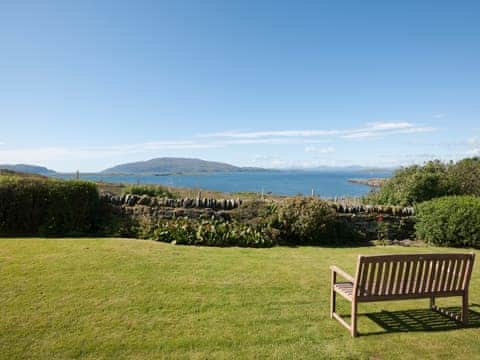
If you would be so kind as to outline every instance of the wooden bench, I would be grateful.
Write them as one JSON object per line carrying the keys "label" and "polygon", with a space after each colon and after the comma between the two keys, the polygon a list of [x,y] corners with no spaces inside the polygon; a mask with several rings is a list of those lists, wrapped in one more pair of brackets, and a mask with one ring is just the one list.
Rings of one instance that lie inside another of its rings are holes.
{"label": "wooden bench", "polygon": [[[367,256],[358,256],[355,278],[336,266],[331,266],[331,306],[330,315],[350,330],[352,337],[357,336],[357,313],[358,303],[391,300],[429,298],[431,310],[436,311],[464,324],[468,324],[468,289],[474,261],[474,253],[466,254],[455,253],[451,254],[419,254]],[[455,314],[435,305],[435,297],[452,297],[459,296],[463,297],[461,314]],[[336,311],[336,293],[351,302],[351,322],[350,326]],[[337,282],[337,274],[348,280],[343,282]]]}

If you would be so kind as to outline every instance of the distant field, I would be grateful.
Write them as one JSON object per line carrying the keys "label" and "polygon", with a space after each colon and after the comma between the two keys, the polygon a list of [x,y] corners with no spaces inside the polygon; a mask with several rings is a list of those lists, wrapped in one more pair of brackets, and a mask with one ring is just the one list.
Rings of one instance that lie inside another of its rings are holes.
{"label": "distant field", "polygon": [[[428,300],[375,303],[360,305],[359,338],[352,339],[344,327],[329,318],[329,264],[336,264],[353,273],[357,254],[460,251],[452,249],[385,247],[333,248],[288,248],[256,249],[181,247],[151,241],[108,239],[2,239],[0,246],[0,359],[30,358],[59,359],[77,358],[92,359],[122,358],[141,359],[166,358],[276,358],[423,359],[480,359],[480,266],[476,264],[471,285],[471,327],[459,329],[454,322],[428,310]],[[459,299],[439,300],[440,305],[458,306]],[[341,302],[343,311],[348,312],[347,304]]]}

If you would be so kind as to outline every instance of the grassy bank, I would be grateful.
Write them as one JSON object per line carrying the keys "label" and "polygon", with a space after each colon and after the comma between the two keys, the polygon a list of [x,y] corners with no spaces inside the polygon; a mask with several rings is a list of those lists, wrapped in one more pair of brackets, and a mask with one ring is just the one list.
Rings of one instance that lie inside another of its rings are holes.
{"label": "grassy bank", "polygon": [[[427,310],[428,300],[375,303],[360,305],[359,329],[361,337],[353,340],[343,327],[329,317],[329,265],[334,263],[353,273],[357,254],[462,251],[457,249],[381,247],[345,248],[291,248],[255,249],[182,247],[148,241],[109,239],[79,239],[51,240],[29,239],[2,239],[0,245],[0,358],[84,358],[91,359],[114,358],[302,358],[407,359],[426,358],[472,359],[480,357],[480,266],[475,266],[471,286],[471,327],[459,329],[455,323]],[[459,306],[459,299],[443,299],[439,305]],[[348,312],[348,304],[341,302],[343,311]]]}

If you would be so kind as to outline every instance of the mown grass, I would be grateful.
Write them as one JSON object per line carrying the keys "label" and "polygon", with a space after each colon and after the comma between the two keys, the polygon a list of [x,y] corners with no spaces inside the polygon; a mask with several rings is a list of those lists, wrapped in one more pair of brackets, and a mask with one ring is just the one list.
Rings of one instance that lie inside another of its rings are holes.
{"label": "mown grass", "polygon": [[[390,247],[318,248],[313,247],[257,249],[182,247],[149,241],[110,239],[0,239],[0,359],[25,358],[145,359],[160,358],[262,358],[439,359],[480,359],[480,266],[475,266],[471,287],[471,327],[461,329],[455,323],[427,310],[428,300],[389,302],[360,305],[359,329],[361,337],[352,340],[344,327],[329,318],[329,264],[336,264],[353,273],[357,254],[460,251],[451,249]],[[442,299],[439,305],[458,306],[460,299]],[[340,302],[342,311],[348,312],[347,303]]]}

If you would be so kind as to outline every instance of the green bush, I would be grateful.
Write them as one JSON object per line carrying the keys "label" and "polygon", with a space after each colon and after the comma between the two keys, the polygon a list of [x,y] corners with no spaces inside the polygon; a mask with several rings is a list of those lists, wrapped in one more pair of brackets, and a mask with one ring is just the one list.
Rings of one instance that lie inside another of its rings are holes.
{"label": "green bush", "polygon": [[274,202],[270,202],[259,200],[252,200],[248,201],[244,201],[238,208],[233,209],[230,213],[233,220],[243,223],[256,226],[263,226],[267,225],[271,218],[276,212],[276,205]]}
{"label": "green bush", "polygon": [[36,179],[13,177],[0,177],[0,235],[75,235],[96,232],[100,220],[98,215],[99,195],[96,185],[90,182],[80,181],[65,181],[49,179]]}
{"label": "green bush", "polygon": [[335,212],[326,202],[316,198],[297,197],[285,200],[279,204],[272,222],[272,227],[277,228],[280,233],[280,237],[283,244],[295,245],[306,244],[333,244],[341,237],[346,234],[340,234],[340,227],[345,227],[347,224],[339,224],[336,219]]}
{"label": "green bush", "polygon": [[227,222],[215,220],[205,220],[178,219],[162,221],[156,224],[145,225],[141,227],[141,237],[153,239],[159,241],[174,243],[180,245],[218,246],[221,247],[233,246],[246,247],[270,247],[275,245],[276,241],[272,233],[265,229],[258,229],[252,226],[235,222]]}
{"label": "green bush", "polygon": [[451,196],[449,197],[444,197],[421,203],[417,207],[417,215],[416,232],[417,238],[436,245],[447,246],[462,246],[480,248],[480,198],[471,196]]}
{"label": "green bush", "polygon": [[392,178],[386,181],[379,190],[372,193],[364,198],[364,202],[386,205],[393,205],[408,206],[439,197],[451,195],[480,195],[480,158],[463,159],[456,163],[443,163],[439,161],[431,161],[422,166],[415,165],[397,170]]}
{"label": "green bush", "polygon": [[461,160],[449,167],[448,171],[449,181],[453,189],[453,192],[458,195],[471,195],[480,196],[480,158],[476,157],[477,158],[470,158]]}
{"label": "green bush", "polygon": [[447,165],[437,161],[433,161],[421,166],[416,165],[400,169],[396,171],[393,177],[385,182],[378,191],[371,194],[365,198],[367,202],[385,205],[394,205],[407,206],[441,196],[453,193],[447,174]]}
{"label": "green bush", "polygon": [[162,197],[173,198],[176,196],[166,188],[162,186],[156,185],[131,185],[126,187],[123,191],[124,194],[144,195]]}

